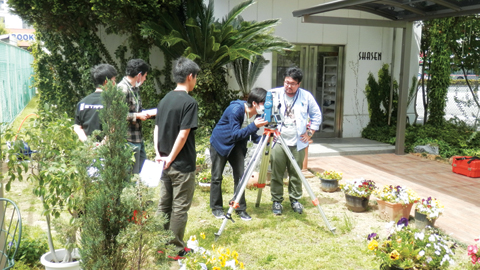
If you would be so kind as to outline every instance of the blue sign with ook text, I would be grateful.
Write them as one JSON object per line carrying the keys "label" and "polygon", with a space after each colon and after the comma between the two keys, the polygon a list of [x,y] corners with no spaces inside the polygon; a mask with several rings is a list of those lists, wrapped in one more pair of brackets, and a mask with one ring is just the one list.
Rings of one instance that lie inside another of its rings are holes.
{"label": "blue sign with ook text", "polygon": [[18,34],[13,33],[9,35],[12,35],[10,36],[17,37],[15,38],[19,41],[33,41],[31,42],[35,41],[35,35],[33,34],[22,34],[20,33]]}

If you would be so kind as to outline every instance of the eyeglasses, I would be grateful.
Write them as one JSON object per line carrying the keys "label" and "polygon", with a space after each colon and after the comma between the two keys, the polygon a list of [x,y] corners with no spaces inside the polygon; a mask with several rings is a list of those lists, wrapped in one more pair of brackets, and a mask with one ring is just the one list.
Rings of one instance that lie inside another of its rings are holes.
{"label": "eyeglasses", "polygon": [[290,82],[284,81],[284,85],[287,86],[289,86],[294,87],[298,85],[298,83],[294,82]]}

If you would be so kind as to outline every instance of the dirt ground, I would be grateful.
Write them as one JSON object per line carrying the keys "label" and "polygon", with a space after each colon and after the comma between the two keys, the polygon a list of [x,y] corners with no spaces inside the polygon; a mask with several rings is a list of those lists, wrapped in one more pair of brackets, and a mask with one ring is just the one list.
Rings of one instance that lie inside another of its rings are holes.
{"label": "dirt ground", "polygon": [[[24,179],[23,181],[16,181],[12,182],[10,191],[5,191],[5,186],[6,180],[3,181],[2,186],[3,197],[10,199],[18,205],[22,218],[22,223],[33,226],[38,226],[45,230],[47,229],[45,217],[42,215],[42,211],[43,207],[39,198],[33,195],[33,186],[28,180]],[[6,164],[3,164],[2,171],[5,174],[7,170]]]}

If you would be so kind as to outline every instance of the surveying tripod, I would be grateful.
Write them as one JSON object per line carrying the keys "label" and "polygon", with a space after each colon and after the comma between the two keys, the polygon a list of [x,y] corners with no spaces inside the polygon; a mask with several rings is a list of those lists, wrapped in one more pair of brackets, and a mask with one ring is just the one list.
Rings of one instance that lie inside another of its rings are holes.
{"label": "surveying tripod", "polygon": [[258,188],[258,193],[255,207],[259,207],[263,188],[265,187],[265,183],[270,157],[271,150],[275,145],[276,141],[279,140],[280,145],[289,159],[303,183],[312,200],[313,205],[317,207],[325,223],[330,231],[335,235],[335,227],[331,226],[322,209],[308,182],[302,173],[300,168],[294,158],[286,143],[277,129],[277,124],[269,124],[265,129],[263,134],[254,152],[238,185],[232,201],[219,230],[215,235],[215,241],[219,238],[229,220],[233,222],[232,214],[235,209],[239,207],[239,203],[241,196],[244,192],[248,182],[248,180],[252,174],[258,162],[261,160],[258,184],[256,185]]}

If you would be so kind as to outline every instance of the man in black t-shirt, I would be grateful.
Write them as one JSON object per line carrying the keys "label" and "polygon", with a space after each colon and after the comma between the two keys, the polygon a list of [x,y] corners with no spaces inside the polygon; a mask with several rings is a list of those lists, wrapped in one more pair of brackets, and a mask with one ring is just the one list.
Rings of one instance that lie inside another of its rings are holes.
{"label": "man in black t-shirt", "polygon": [[117,72],[115,68],[108,64],[100,64],[91,68],[91,73],[93,81],[96,87],[96,91],[81,100],[77,105],[75,120],[74,130],[77,134],[82,142],[86,141],[88,136],[89,136],[96,130],[101,130],[101,123],[99,117],[99,110],[103,108],[101,93],[103,91],[101,87],[105,85],[109,79],[115,83]]}
{"label": "man in black t-shirt", "polygon": [[174,239],[169,243],[175,245],[179,255],[171,258],[179,259],[188,252],[183,239],[188,217],[187,213],[191,205],[195,188],[195,177],[196,157],[194,132],[198,124],[198,103],[187,93],[193,90],[196,83],[196,77],[201,68],[191,60],[181,57],[175,62],[173,75],[177,85],[175,89],[167,94],[158,104],[156,122],[154,130],[154,143],[156,155],[155,159],[157,162],[164,161],[164,168],[161,180],[160,199],[157,212],[167,214],[168,221],[165,225],[165,229],[170,229],[174,234]]}

